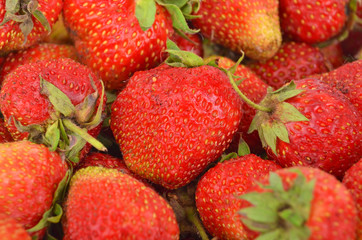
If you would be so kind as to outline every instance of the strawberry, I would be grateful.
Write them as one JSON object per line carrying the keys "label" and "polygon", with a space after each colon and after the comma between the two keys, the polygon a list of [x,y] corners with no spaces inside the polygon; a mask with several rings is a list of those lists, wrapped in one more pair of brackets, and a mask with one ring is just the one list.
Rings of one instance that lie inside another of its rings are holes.
{"label": "strawberry", "polygon": [[22,226],[15,220],[11,218],[4,214],[0,213],[0,239],[13,240],[31,240],[31,238]]}
{"label": "strawberry", "polygon": [[260,180],[260,184],[256,184],[247,191],[241,198],[250,202],[242,206],[240,213],[244,224],[248,233],[248,239],[255,239],[259,234],[259,238],[268,237],[273,237],[267,239],[289,239],[328,240],[333,239],[356,240],[357,214],[353,199],[351,195],[342,183],[338,181],[335,177],[321,170],[315,168],[299,167],[294,167],[277,170],[270,173],[269,178],[265,177]]}
{"label": "strawberry", "polygon": [[343,177],[345,171],[357,161],[358,161],[362,153],[361,143],[362,139],[362,123],[360,115],[357,111],[344,95],[316,79],[309,78],[294,82],[273,93],[269,93],[267,97],[259,104],[270,108],[270,112],[265,112],[259,111],[256,115],[251,125],[250,131],[258,129],[262,142],[267,148],[268,155],[284,167],[299,165],[317,167],[340,178]]}
{"label": "strawberry", "polygon": [[222,45],[230,49],[239,53],[242,51],[249,57],[256,59],[267,59],[273,56],[279,48],[281,44],[281,34],[279,25],[278,8],[278,1],[274,0],[238,1],[227,0],[222,2],[214,0],[205,0],[201,2],[201,6],[199,10],[196,14],[202,17],[191,20],[196,27],[199,28],[204,36],[214,42]]}
{"label": "strawberry", "polygon": [[211,235],[220,239],[246,239],[246,234],[237,211],[240,209],[242,200],[237,197],[246,192],[248,188],[254,185],[256,180],[266,175],[270,172],[282,168],[274,162],[262,159],[256,155],[250,154],[243,157],[239,157],[225,162],[219,163],[214,167],[208,170],[202,177],[198,183],[196,191],[196,205],[205,228],[209,231]]}
{"label": "strawberry", "polygon": [[3,169],[0,173],[0,196],[7,196],[5,197],[0,197],[0,212],[12,217],[30,232],[34,232],[32,235],[36,234],[36,231],[46,227],[43,225],[38,225],[38,229],[34,230],[29,230],[37,225],[42,218],[44,213],[53,207],[53,197],[60,181],[65,177],[67,169],[66,164],[57,153],[49,151],[49,149],[43,145],[34,144],[28,141],[17,141],[19,142],[6,143],[0,144],[0,169]]}
{"label": "strawberry", "polygon": [[316,0],[280,0],[279,3],[281,27],[283,32],[288,36],[295,40],[312,44],[325,41],[337,35],[342,29],[346,21],[346,17],[345,10],[348,0],[326,0],[322,1]]}
{"label": "strawberry", "polygon": [[203,57],[203,49],[201,35],[199,34],[186,34],[186,35],[189,39],[184,38],[180,35],[175,33],[175,34],[172,35],[170,39],[175,42],[180,49],[186,51],[188,51],[192,52],[201,57]]}
{"label": "strawberry", "polygon": [[362,237],[362,188],[361,190],[362,182],[362,158],[350,168],[347,170],[343,178],[342,182],[351,193],[356,203],[357,210],[358,216],[357,239],[361,239]]}
{"label": "strawberry", "polygon": [[303,43],[288,42],[290,43],[284,43],[275,56],[269,60],[253,63],[248,66],[261,78],[268,84],[277,90],[286,83],[291,81],[291,80],[304,78],[310,75],[318,73],[323,73],[328,71],[323,54],[321,53],[319,49]]}
{"label": "strawberry", "polygon": [[[238,65],[235,74],[237,76],[240,78],[240,82],[237,87],[252,101],[258,103],[264,98],[267,92],[268,85],[259,78],[252,70],[247,67],[243,65]],[[247,143],[253,152],[261,152],[262,146],[259,137],[256,133],[249,134],[247,133],[253,118],[255,116],[256,110],[252,107],[247,104],[248,103],[243,102],[242,108],[243,112],[243,117],[240,123],[238,132],[240,132],[242,137]],[[223,57],[218,59],[218,66],[225,68],[229,68],[233,66],[235,62],[227,58]],[[236,145],[237,146],[239,142],[238,135],[236,134],[233,141],[232,146]]]}
{"label": "strawberry", "polygon": [[44,143],[50,146],[52,150],[58,150],[69,159],[76,162],[91,149],[91,144],[104,151],[103,145],[93,138],[99,133],[106,99],[102,87],[101,81],[92,73],[90,69],[71,59],[65,58],[52,60],[45,60],[27,64],[20,66],[5,77],[0,94],[0,100],[1,110],[4,116],[7,128],[15,140],[24,139],[29,139],[38,143]]}
{"label": "strawberry", "polygon": [[345,63],[345,60],[343,54],[343,50],[340,43],[338,42],[329,45],[325,47],[320,48],[320,52],[321,51],[323,55],[325,60],[327,65],[328,61],[331,65],[331,69],[335,69],[341,66]]}
{"label": "strawberry", "polygon": [[51,30],[52,25],[55,23],[63,7],[63,0],[0,0],[0,19],[1,23],[0,32],[0,55],[12,51],[27,48],[39,42],[46,37]]}
{"label": "strawberry", "polygon": [[91,166],[96,166],[114,169],[116,169],[123,173],[130,175],[138,180],[142,182],[146,185],[150,184],[144,179],[131,172],[127,167],[122,159],[114,157],[108,154],[96,152],[88,155],[77,165],[77,171],[83,168],[85,168]]}
{"label": "strawberry", "polygon": [[65,0],[63,12],[65,25],[69,28],[71,36],[75,42],[75,46],[80,57],[80,61],[88,66],[102,78],[107,89],[116,89],[123,88],[130,75],[136,71],[142,70],[154,67],[161,62],[160,56],[162,51],[166,49],[166,40],[173,32],[171,19],[165,9],[157,5],[157,13],[153,24],[151,28],[144,32],[141,28],[135,15],[136,1],[131,0],[123,1],[114,1],[110,2],[106,0],[96,1],[89,0],[85,1],[81,0]]}
{"label": "strawberry", "polygon": [[11,135],[5,126],[5,124],[3,120],[3,119],[0,118],[0,143],[12,142],[13,140],[12,136]]}
{"label": "strawberry", "polygon": [[65,209],[64,214],[63,227],[65,235],[63,239],[162,239],[179,239],[179,230],[174,213],[166,201],[153,190],[130,176],[114,169],[110,169],[99,167],[88,167],[77,171],[71,180],[68,195],[64,204]]}
{"label": "strawberry", "polygon": [[45,43],[40,44],[36,45],[24,50],[21,50],[17,52],[13,52],[7,55],[7,56],[4,60],[4,62],[0,71],[0,84],[6,75],[20,65],[21,65],[42,60],[51,59],[55,59],[63,57],[70,58],[75,60],[77,59],[74,46],[68,45],[61,45]]}
{"label": "strawberry", "polygon": [[[130,79],[126,87],[118,96],[112,106],[111,119],[111,128],[123,154],[124,160],[129,169],[139,175],[153,182],[170,189],[174,189],[186,185],[205,169],[208,164],[216,160],[228,146],[239,125],[242,115],[242,102],[233,89],[226,74],[217,68],[210,66],[204,66],[189,68],[162,65],[154,69],[135,73]],[[192,61],[189,57],[184,59]]]}
{"label": "strawberry", "polygon": [[330,72],[318,75],[312,77],[319,79],[323,82],[341,91],[357,109],[359,113],[362,113],[362,60],[360,60],[350,63],[346,63],[346,64]]}

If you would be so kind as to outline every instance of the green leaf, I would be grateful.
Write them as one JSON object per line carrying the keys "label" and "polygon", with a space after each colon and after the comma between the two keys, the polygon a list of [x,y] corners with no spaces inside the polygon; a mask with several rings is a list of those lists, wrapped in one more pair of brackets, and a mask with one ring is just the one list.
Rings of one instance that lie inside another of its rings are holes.
{"label": "green leaf", "polygon": [[36,10],[30,13],[41,23],[41,24],[44,28],[44,29],[50,33],[51,32],[51,28],[49,23],[47,19],[44,15],[40,10]]}
{"label": "green leaf", "polygon": [[272,128],[276,136],[281,140],[287,143],[289,143],[289,136],[288,131],[285,125],[285,124],[278,122],[273,122]]}
{"label": "green leaf", "polygon": [[52,223],[56,223],[60,222],[61,216],[62,218],[63,212],[62,207],[57,203],[56,203],[53,210],[54,216],[48,218],[47,220]]}
{"label": "green leaf", "polygon": [[309,121],[309,119],[304,116],[301,112],[292,105],[286,102],[282,102],[284,103],[280,103],[280,109],[281,113],[280,118],[283,123],[299,121]]}
{"label": "green leaf", "polygon": [[79,161],[79,154],[87,142],[87,141],[79,136],[72,135],[71,138],[71,143],[69,148],[66,153],[67,159],[75,163],[78,163]]}
{"label": "green leaf", "polygon": [[31,18],[28,18],[20,24],[19,27],[24,36],[24,40],[23,44],[24,46],[27,41],[27,37],[30,33],[32,30],[34,26],[33,21],[32,22]]}
{"label": "green leaf", "polygon": [[238,157],[237,153],[233,152],[226,155],[223,155],[220,161],[219,162],[221,163],[231,159],[236,158]]}
{"label": "green leaf", "polygon": [[[101,82],[102,89],[101,91],[100,102],[97,111],[95,115],[91,121],[87,123],[83,123],[84,126],[97,126],[101,123],[102,119],[103,107],[104,102],[103,100],[105,92],[105,90],[104,86],[103,81],[99,81]],[[94,84],[92,79],[91,78],[92,85],[95,88]],[[98,91],[96,91],[97,93],[98,96]]]}
{"label": "green leaf", "polygon": [[[65,145],[69,145],[69,139],[63,124],[62,120],[59,120],[59,127],[61,139],[64,141]],[[63,149],[65,148],[60,148]]]}
{"label": "green leaf", "polygon": [[200,30],[196,30],[190,29],[186,21],[180,8],[173,4],[164,4],[158,1],[159,4],[166,8],[168,12],[169,12],[172,19],[174,29],[179,29],[179,30],[190,34],[194,34],[198,32]]}
{"label": "green leaf", "polygon": [[178,1],[172,0],[158,0],[156,1],[160,4],[172,4],[178,7],[179,8],[181,8],[189,2],[189,0],[176,0]]}
{"label": "green leaf", "polygon": [[282,230],[278,228],[269,232],[264,233],[258,236],[255,240],[281,240]]}
{"label": "green leaf", "polygon": [[280,212],[279,211],[279,216],[283,219],[287,221],[295,226],[299,227],[303,225],[305,219],[296,212],[289,208],[290,209],[286,209]]}
{"label": "green leaf", "polygon": [[245,156],[251,153],[250,149],[248,145],[243,139],[244,138],[240,137],[238,147],[238,156]]}
{"label": "green leaf", "polygon": [[46,240],[59,240],[48,233],[46,235]]}
{"label": "green leaf", "polygon": [[41,94],[48,96],[49,100],[53,105],[56,111],[57,111],[63,114],[64,116],[69,117],[75,112],[75,108],[66,94],[65,94],[61,91],[55,86],[49,82],[45,80],[40,76],[40,84]]}
{"label": "green leaf", "polygon": [[239,198],[247,201],[254,205],[255,207],[269,205],[267,206],[271,209],[275,209],[275,212],[280,204],[280,203],[274,196],[272,192],[262,192],[264,193],[256,192],[249,192],[237,197]]}
{"label": "green leaf", "polygon": [[55,121],[52,125],[48,127],[44,137],[45,138],[45,142],[49,145],[50,145],[50,149],[51,151],[55,151],[57,148],[59,143],[60,137],[59,122],[57,121]]}
{"label": "green leaf", "polygon": [[285,191],[281,177],[278,174],[274,172],[270,172],[269,177],[269,186],[268,188],[278,192],[283,192]]}
{"label": "green leaf", "polygon": [[179,58],[180,62],[187,66],[194,67],[203,66],[204,64],[204,62],[202,58],[193,53],[188,51],[174,50],[169,50],[168,48],[167,52]]}
{"label": "green leaf", "polygon": [[16,13],[20,10],[20,0],[6,0],[5,5],[5,11],[8,12],[15,14]]}
{"label": "green leaf", "polygon": [[260,223],[277,223],[278,217],[277,212],[273,209],[271,209],[265,205],[260,205],[257,207],[253,207],[245,208],[239,211],[241,215],[247,216],[247,218],[253,221]]}
{"label": "green leaf", "polygon": [[180,50],[180,49],[177,45],[176,43],[169,39],[167,39],[166,46],[167,44],[167,49],[172,50]]}
{"label": "green leaf", "polygon": [[136,0],[136,2],[135,15],[137,19],[142,30],[145,31],[152,27],[153,24],[155,20],[156,10],[156,4],[154,0]]}
{"label": "green leaf", "polygon": [[276,145],[277,137],[273,130],[269,124],[270,123],[262,123],[261,127],[264,138],[265,143],[270,147],[272,151],[276,154]]}

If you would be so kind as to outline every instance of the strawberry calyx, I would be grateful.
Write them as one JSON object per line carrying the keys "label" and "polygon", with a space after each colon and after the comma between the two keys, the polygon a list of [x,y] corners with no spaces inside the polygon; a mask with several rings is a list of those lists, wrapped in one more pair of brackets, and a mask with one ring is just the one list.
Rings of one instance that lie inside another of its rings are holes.
{"label": "strawberry calyx", "polygon": [[[40,84],[41,94],[46,95],[56,111],[51,114],[49,121],[44,124],[33,124],[24,126],[17,120],[11,117],[9,121],[13,120],[17,128],[21,132],[29,132],[28,139],[33,142],[38,143],[42,143],[48,146],[51,151],[58,151],[62,157],[76,163],[79,161],[79,154],[87,142],[100,151],[107,151],[106,147],[100,142],[88,133],[89,130],[99,125],[102,121],[102,116],[104,92],[104,86],[101,80],[102,90],[100,95],[91,77],[90,77],[92,86],[95,91],[87,96],[81,103],[75,106],[72,104],[70,99],[62,91],[52,84],[44,79],[40,76]],[[96,103],[98,98],[101,98],[97,111],[95,112]]]}
{"label": "strawberry calyx", "polygon": [[221,163],[227,161],[231,159],[237,158],[243,156],[245,156],[251,153],[250,149],[247,143],[246,144],[245,139],[244,141],[240,135],[238,146],[238,148],[237,152],[232,152],[225,155],[222,155],[220,160],[219,162]]}
{"label": "strawberry calyx", "polygon": [[310,121],[292,105],[284,101],[296,96],[305,90],[300,89],[296,89],[296,84],[292,81],[279,89],[273,92],[271,88],[268,88],[266,97],[258,104],[272,110],[270,111],[265,111],[259,110],[254,117],[249,127],[248,134],[252,133],[255,130],[257,130],[262,143],[264,147],[269,146],[276,155],[276,144],[278,138],[283,141],[289,143],[289,138],[288,131],[285,125],[287,122],[304,121]]}
{"label": "strawberry calyx", "polygon": [[199,0],[180,0],[176,1],[172,0],[136,0],[135,15],[137,19],[142,30],[146,31],[151,28],[155,20],[156,10],[156,3],[160,5],[166,9],[170,14],[172,20],[173,28],[182,35],[185,33],[193,34],[198,32],[199,30],[190,29],[185,19],[191,19],[199,17],[191,14],[199,10],[200,4]]}
{"label": "strawberry calyx", "polygon": [[65,197],[67,188],[69,184],[71,178],[73,174],[73,170],[70,163],[70,169],[68,169],[64,177],[63,178],[59,183],[56,190],[53,195],[53,199],[51,207],[43,214],[42,218],[36,225],[29,229],[27,229],[27,232],[31,233],[36,232],[45,228],[49,227],[52,223],[54,224],[59,223],[62,217],[63,213],[62,206],[61,208],[61,203]]}
{"label": "strawberry calyx", "polygon": [[281,178],[277,173],[271,172],[269,176],[269,185],[257,184],[266,191],[260,192],[250,192],[238,197],[251,203],[253,207],[244,208],[239,211],[243,223],[251,230],[260,233],[257,239],[270,240],[281,239],[286,240],[297,239],[304,240],[308,239],[311,233],[306,223],[309,218],[315,183],[315,179],[307,182],[306,177],[297,169],[289,170],[297,173],[297,177],[289,188],[285,189]]}
{"label": "strawberry calyx", "polygon": [[5,5],[5,10],[6,12],[3,20],[0,24],[1,26],[12,20],[21,24],[19,26],[24,36],[24,44],[26,43],[27,37],[30,33],[34,27],[34,23],[32,17],[38,20],[45,29],[50,33],[51,29],[50,25],[48,21],[42,12],[38,9],[38,5],[39,5],[37,0],[6,0]]}

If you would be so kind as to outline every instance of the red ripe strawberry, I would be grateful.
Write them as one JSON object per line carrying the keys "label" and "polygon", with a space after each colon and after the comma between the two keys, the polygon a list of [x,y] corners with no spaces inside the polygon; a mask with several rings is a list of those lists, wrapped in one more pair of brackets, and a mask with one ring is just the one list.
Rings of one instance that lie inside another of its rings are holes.
{"label": "red ripe strawberry", "polygon": [[316,73],[323,73],[328,71],[323,54],[321,53],[319,49],[303,43],[288,42],[290,43],[284,43],[277,53],[274,57],[266,61],[253,63],[248,66],[261,78],[267,83],[274,88],[277,89],[294,79],[301,79]]}
{"label": "red ripe strawberry", "polygon": [[11,135],[5,126],[5,124],[3,120],[3,119],[0,118],[0,143],[12,142],[13,140],[12,136]]}
{"label": "red ripe strawberry", "polygon": [[151,28],[144,32],[141,28],[135,15],[136,1],[130,0],[122,1],[94,0],[65,0],[63,12],[65,24],[70,30],[71,35],[75,42],[75,46],[80,57],[80,61],[90,67],[94,72],[98,73],[104,82],[107,89],[118,89],[124,87],[126,81],[134,72],[154,67],[161,62],[161,53],[166,47],[166,40],[173,32],[171,19],[165,9],[157,5],[157,11],[154,23]]}
{"label": "red ripe strawberry", "polygon": [[3,213],[13,218],[28,230],[36,225],[41,220],[44,213],[51,208],[54,194],[60,182],[65,176],[67,169],[66,164],[57,153],[49,151],[47,147],[26,141],[17,141],[19,142],[6,143],[0,144],[0,172],[0,196],[5,196],[0,198],[0,213]]}
{"label": "red ripe strawberry", "polygon": [[0,28],[0,54],[29,47],[39,42],[47,36],[51,29],[51,27],[56,21],[63,7],[63,0],[33,0],[29,1],[21,0],[0,0],[0,20],[3,24]]}
{"label": "red ripe strawberry", "polygon": [[36,142],[43,142],[51,146],[54,151],[58,148],[65,150],[65,156],[70,159],[76,161],[90,150],[91,145],[85,143],[88,141],[103,150],[103,146],[99,146],[99,141],[95,145],[91,142],[97,141],[90,136],[97,136],[100,130],[102,117],[106,99],[103,93],[102,84],[100,80],[92,73],[90,69],[71,59],[66,58],[51,60],[45,60],[20,66],[5,77],[0,94],[0,103],[2,112],[9,131],[15,140],[28,138]]}
{"label": "red ripe strawberry", "polygon": [[41,43],[41,44],[33,46],[27,49],[18,51],[19,52],[13,52],[7,55],[0,71],[0,84],[6,75],[20,65],[21,65],[42,60],[62,58],[70,58],[75,60],[77,59],[74,46],[68,45],[61,45],[45,43]]}
{"label": "red ripe strawberry", "polygon": [[241,195],[249,188],[255,184],[255,181],[264,176],[269,174],[270,171],[274,171],[281,168],[274,162],[262,159],[255,155],[251,154],[237,158],[218,164],[206,172],[198,183],[196,191],[196,205],[204,226],[208,230],[211,235],[220,239],[246,239],[246,234],[239,216],[238,211],[242,205],[242,200],[237,197]]}
{"label": "red ripe strawberry", "polygon": [[199,28],[204,36],[212,41],[227,47],[234,51],[240,53],[241,51],[245,52],[246,56],[256,59],[267,59],[273,56],[281,45],[281,34],[279,25],[278,6],[278,1],[274,0],[238,1],[227,0],[222,2],[214,0],[205,0],[201,2],[201,7],[196,14],[202,17],[193,19],[194,26]]}
{"label": "red ripe strawberry", "polygon": [[172,35],[171,40],[176,43],[176,44],[181,50],[188,51],[192,52],[201,57],[203,57],[203,47],[202,42],[201,35],[197,34],[186,34],[186,35],[189,39],[189,40],[182,37],[178,34],[176,34],[176,33]]}
{"label": "red ripe strawberry", "polygon": [[111,121],[111,128],[123,154],[124,160],[130,170],[143,177],[170,189],[174,189],[186,185],[205,169],[208,164],[216,160],[228,146],[239,125],[242,115],[242,102],[230,84],[228,78],[225,73],[215,67],[205,66],[191,68],[173,67],[164,65],[148,71],[138,72],[130,79],[126,87],[118,96],[112,106]]}
{"label": "red ripe strawberry", "polygon": [[346,64],[330,72],[319,75],[315,75],[314,77],[331,86],[341,91],[350,101],[356,108],[358,112],[362,114],[362,59],[354,62]]}
{"label": "red ripe strawberry", "polygon": [[256,184],[247,191],[247,194],[242,196],[243,199],[251,202],[253,206],[249,209],[250,204],[245,204],[240,212],[248,234],[248,239],[255,239],[259,234],[256,232],[262,232],[259,237],[274,236],[270,239],[293,239],[326,240],[337,239],[352,240],[356,239],[357,214],[353,199],[351,195],[344,185],[331,175],[321,170],[315,168],[299,167],[281,169],[270,173],[269,178],[264,178],[259,181],[264,187]]}
{"label": "red ripe strawberry", "polygon": [[362,237],[362,187],[361,189],[362,183],[362,157],[360,160],[349,169],[347,170],[345,174],[342,182],[347,188],[351,193],[356,203],[357,210],[358,216],[357,239],[361,239]]}
{"label": "red ripe strawberry", "polygon": [[99,167],[88,167],[77,171],[71,180],[69,192],[66,200],[64,204],[65,208],[65,215],[63,227],[65,235],[63,239],[156,239],[179,239],[179,230],[174,213],[166,201],[153,190],[130,176],[114,169],[110,169]]}
{"label": "red ripe strawberry", "polygon": [[31,238],[22,226],[21,224],[20,224],[12,218],[4,214],[0,213],[0,239],[9,240],[31,240]]}
{"label": "red ripe strawberry", "polygon": [[[240,78],[241,83],[238,84],[238,87],[242,93],[244,93],[252,102],[258,103],[264,98],[267,92],[268,85],[259,78],[252,70],[247,67],[243,65],[238,65],[236,72],[234,74]],[[259,152],[262,150],[262,146],[259,137],[257,133],[253,133],[249,134],[247,133],[253,118],[254,118],[256,111],[254,108],[250,107],[247,103],[243,102],[243,107],[242,105],[243,113],[243,117],[240,123],[238,132],[240,132],[242,136],[241,136],[247,143],[252,151],[253,152]],[[218,60],[218,65],[223,68],[228,68],[232,67],[236,63],[231,60],[227,58],[223,57]],[[237,133],[234,137],[234,140],[232,144],[238,146],[239,141]]]}
{"label": "red ripe strawberry", "polygon": [[[285,167],[299,165],[317,167],[342,179],[345,171],[357,161],[358,161],[362,154],[361,142],[362,140],[362,123],[360,115],[344,95],[316,79],[303,79],[289,85],[275,93],[267,96],[260,104],[271,107],[272,112],[258,112],[251,125],[254,126],[249,130],[258,129],[261,137],[264,144],[269,146],[267,150],[270,157],[278,162],[281,166]],[[291,88],[289,94],[287,88]],[[305,117],[299,118],[301,114]]]}
{"label": "red ripe strawberry", "polygon": [[311,44],[325,41],[335,36],[340,32],[344,25],[346,20],[345,8],[349,0],[322,0],[324,1],[316,0],[280,0],[280,18],[282,31],[295,40],[305,42]]}

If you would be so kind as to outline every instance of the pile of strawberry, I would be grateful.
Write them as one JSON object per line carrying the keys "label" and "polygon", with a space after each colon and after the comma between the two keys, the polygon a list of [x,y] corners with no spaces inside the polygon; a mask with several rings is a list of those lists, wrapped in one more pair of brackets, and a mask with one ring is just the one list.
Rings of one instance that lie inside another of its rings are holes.
{"label": "pile of strawberry", "polygon": [[237,0],[128,0],[120,1],[88,0],[0,0],[0,239],[10,240],[27,239],[189,239],[328,240],[362,240],[362,0]]}

